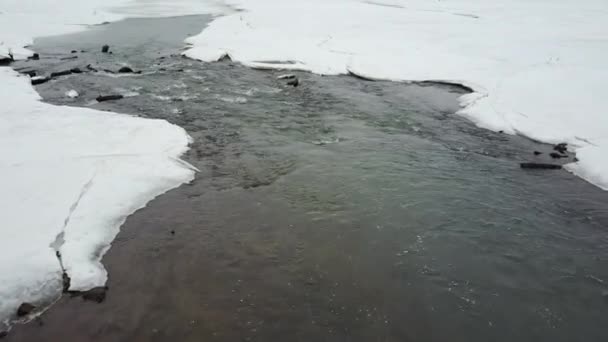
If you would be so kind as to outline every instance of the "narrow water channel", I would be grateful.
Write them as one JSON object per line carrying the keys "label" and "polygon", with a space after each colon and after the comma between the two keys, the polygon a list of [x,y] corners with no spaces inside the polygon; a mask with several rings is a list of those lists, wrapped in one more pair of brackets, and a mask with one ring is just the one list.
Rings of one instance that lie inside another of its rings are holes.
{"label": "narrow water channel", "polygon": [[[7,339],[11,341],[320,341],[607,341],[608,333],[608,194],[561,170],[527,171],[518,168],[522,161],[548,161],[552,148],[521,138],[482,130],[455,114],[463,89],[450,85],[371,82],[345,76],[326,77],[296,71],[301,86],[292,87],[276,77],[285,72],[249,69],[229,61],[207,64],[180,57],[184,37],[198,33],[210,17],[192,16],[162,19],[133,19],[101,26],[80,34],[38,39],[32,48],[41,54],[41,60],[17,63],[14,68],[45,73],[90,65],[98,71],[64,76],[36,87],[47,103],[89,107],[170,121],[186,129],[194,140],[185,159],[200,170],[194,181],[157,198],[129,218],[104,259],[110,278],[107,299],[100,304],[64,297],[41,317],[41,322],[15,327]],[[122,100],[96,103],[97,95],[122,94]],[[126,65],[142,74],[111,73]],[[101,45],[109,43],[112,54],[101,53]],[[72,88],[81,95],[77,98],[65,97]]]}

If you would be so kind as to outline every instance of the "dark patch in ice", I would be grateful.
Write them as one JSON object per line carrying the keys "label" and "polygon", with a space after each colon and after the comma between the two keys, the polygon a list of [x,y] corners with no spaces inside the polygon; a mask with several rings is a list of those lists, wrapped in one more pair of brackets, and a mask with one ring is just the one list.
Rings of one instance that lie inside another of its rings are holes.
{"label": "dark patch in ice", "polygon": [[36,306],[30,303],[25,302],[21,304],[17,310],[17,317],[23,317],[28,315],[33,312],[36,308]]}

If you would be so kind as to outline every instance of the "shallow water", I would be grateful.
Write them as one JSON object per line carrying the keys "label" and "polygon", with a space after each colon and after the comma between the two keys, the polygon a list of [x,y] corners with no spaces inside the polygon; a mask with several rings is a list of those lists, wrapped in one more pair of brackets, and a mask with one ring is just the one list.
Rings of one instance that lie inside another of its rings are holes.
{"label": "shallow water", "polygon": [[[209,17],[195,16],[163,19],[135,19],[98,27],[85,33],[36,40],[34,48],[43,58],[14,66],[48,72],[90,64],[99,70],[115,70],[127,63],[142,75],[119,75],[103,72],[67,76],[36,87],[48,103],[84,106],[168,120],[185,128],[194,139],[185,159],[201,170],[194,181],[159,197],[129,218],[104,260],[110,274],[108,299],[100,305],[65,298],[43,316],[45,324],[16,327],[9,340],[185,341],[607,341],[608,335],[608,232],[608,194],[563,171],[526,171],[519,169],[519,161],[546,161],[551,148],[520,138],[482,130],[454,114],[461,88],[444,85],[367,82],[351,77],[327,77],[297,72],[302,84],[295,89],[276,77],[284,72],[252,70],[231,62],[204,64],[178,56],[185,35],[198,33]],[[93,101],[99,94],[126,94],[125,100],[101,103]],[[63,94],[73,88],[82,96],[72,100]],[[114,54],[101,54],[100,46],[109,43]],[[533,150],[546,152],[536,158]]]}

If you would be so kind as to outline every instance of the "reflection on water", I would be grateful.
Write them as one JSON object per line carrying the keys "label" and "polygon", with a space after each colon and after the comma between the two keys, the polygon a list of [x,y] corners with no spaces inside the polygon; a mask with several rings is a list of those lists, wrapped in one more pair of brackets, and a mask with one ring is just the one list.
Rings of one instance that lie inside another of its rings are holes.
{"label": "reflection on water", "polygon": [[[129,219],[104,261],[110,273],[108,300],[100,306],[64,301],[48,312],[46,327],[15,332],[14,339],[40,334],[95,340],[282,341],[599,341],[608,340],[608,257],[607,212],[608,195],[563,171],[525,172],[518,168],[519,161],[534,160],[533,150],[551,150],[524,139],[481,130],[454,114],[461,90],[455,87],[362,81],[351,77],[324,77],[297,72],[302,85],[294,89],[276,78],[281,72],[251,70],[229,62],[204,64],[171,55],[179,38],[200,24],[201,16],[176,19],[130,20],[89,33],[39,41],[39,51],[52,58],[41,62],[46,70],[91,63],[101,70],[126,63],[144,73],[115,78],[103,73],[69,76],[37,88],[48,102],[100,108],[168,120],[187,129],[194,139],[186,159],[201,170],[195,181],[158,198]],[[122,44],[111,41],[118,28],[152,36],[157,28],[172,44]],[[74,47],[92,50],[102,42],[113,42],[113,56],[83,52],[76,61],[60,61],[61,53]],[[97,95],[130,92],[138,95],[112,103],[90,104]],[[69,318],[78,329],[76,334],[60,324]],[[82,96],[77,99],[65,98],[64,93],[75,88]],[[135,30],[145,24],[151,30]]]}

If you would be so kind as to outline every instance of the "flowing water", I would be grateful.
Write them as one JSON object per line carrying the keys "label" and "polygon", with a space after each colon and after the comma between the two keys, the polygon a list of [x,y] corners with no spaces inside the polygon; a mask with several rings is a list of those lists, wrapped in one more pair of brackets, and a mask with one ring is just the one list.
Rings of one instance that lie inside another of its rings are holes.
{"label": "flowing water", "polygon": [[[168,120],[186,129],[194,140],[185,159],[200,170],[195,180],[150,202],[148,206],[129,217],[104,260],[110,276],[108,297],[102,305],[65,297],[41,317],[43,325],[16,326],[7,339],[17,341],[57,340],[66,341],[600,341],[608,341],[608,194],[563,171],[528,171],[518,168],[521,161],[547,161],[551,146],[477,128],[456,114],[458,97],[466,90],[450,85],[371,82],[345,76],[326,77],[295,71],[302,84],[295,88],[276,78],[284,72],[249,69],[229,61],[207,64],[179,57],[183,38],[199,32],[210,17],[195,16],[163,19],[132,19],[91,29],[85,33],[37,40],[33,48],[41,54],[41,60],[18,63],[15,67],[45,73],[90,65],[100,71],[65,76],[36,87],[48,103],[82,106]],[[125,64],[143,73],[119,75],[102,70],[116,70]],[[110,94],[126,95],[122,100],[97,103],[95,97]],[[64,95],[71,88],[81,95],[73,100]],[[111,44],[112,55],[99,51],[104,43]]]}

